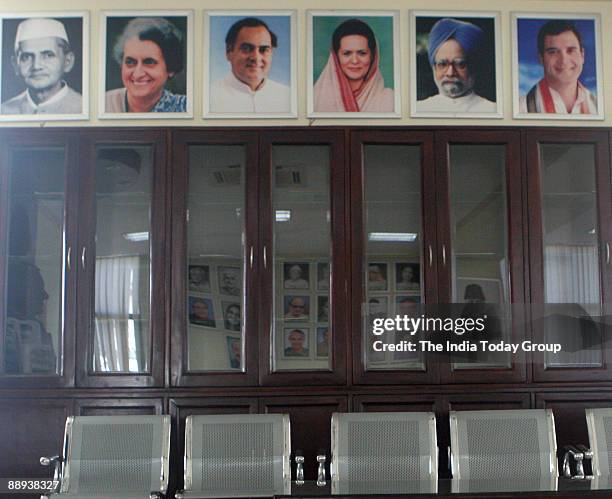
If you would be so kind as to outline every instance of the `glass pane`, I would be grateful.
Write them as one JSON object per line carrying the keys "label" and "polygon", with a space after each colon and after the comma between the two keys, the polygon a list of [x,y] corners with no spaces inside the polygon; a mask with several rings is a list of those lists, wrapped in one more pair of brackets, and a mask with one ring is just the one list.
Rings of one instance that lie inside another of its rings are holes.
{"label": "glass pane", "polygon": [[545,337],[547,343],[561,343],[564,349],[558,354],[546,354],[546,365],[554,367],[593,367],[602,366],[601,333],[593,318],[600,315],[600,283],[596,201],[595,158],[594,146],[587,144],[546,144],[540,146],[540,172],[543,210],[544,292],[546,306]]}
{"label": "glass pane", "polygon": [[[452,303],[465,304],[457,310],[461,317],[477,319],[486,317],[485,329],[477,339],[497,342],[510,339],[510,320],[509,315],[510,291],[508,261],[506,180],[505,173],[505,145],[451,145],[450,150],[450,181],[451,203],[450,211],[452,258]],[[453,369],[476,367],[480,368],[511,367],[511,354],[478,351],[453,356]]]}
{"label": "glass pane", "polygon": [[4,339],[4,373],[9,374],[58,374],[62,348],[64,297],[63,263],[65,155],[63,148],[46,148],[13,149],[10,154],[9,173],[9,228],[6,267],[7,271],[6,290],[6,329]]}
{"label": "glass pane", "polygon": [[331,218],[330,213],[330,152],[328,146],[274,146],[273,151],[273,183],[272,204],[274,216],[274,330],[273,339],[274,347],[273,370],[329,370],[331,366],[331,312],[333,308],[330,297]]}
{"label": "glass pane", "polygon": [[153,170],[153,148],[149,146],[132,146],[111,145],[97,147],[95,190],[96,216],[96,250],[94,300],[94,337],[93,370],[97,372],[118,372],[145,373],[150,371],[151,333],[150,308],[150,271],[151,267],[150,236],[151,223],[150,219]]}
{"label": "glass pane", "polygon": [[187,291],[186,315],[188,335],[188,371],[221,371],[244,370],[244,313],[245,307],[243,262],[245,230],[245,148],[239,145],[201,145],[189,147],[189,170],[187,242],[188,258],[186,272]]}
{"label": "glass pane", "polygon": [[394,369],[425,370],[424,356],[419,352],[387,351],[377,351],[376,341],[391,344],[411,339],[408,333],[391,331],[376,336],[373,331],[374,320],[414,314],[418,305],[424,301],[421,246],[422,242],[422,228],[421,155],[419,146],[391,145],[366,145],[364,149],[364,197],[365,239],[365,267],[363,273],[366,301],[362,309],[366,369]]}

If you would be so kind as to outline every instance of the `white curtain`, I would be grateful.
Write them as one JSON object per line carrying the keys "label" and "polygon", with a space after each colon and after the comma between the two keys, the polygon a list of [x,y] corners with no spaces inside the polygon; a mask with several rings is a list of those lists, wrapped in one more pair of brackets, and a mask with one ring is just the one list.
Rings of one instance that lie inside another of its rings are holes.
{"label": "white curtain", "polygon": [[146,370],[145,362],[143,353],[149,350],[141,343],[148,335],[141,335],[140,270],[140,256],[114,256],[97,258],[95,270],[95,324],[94,367],[95,371],[112,372],[137,372]]}
{"label": "white curtain", "polygon": [[[592,245],[547,245],[544,250],[545,300],[547,304],[576,304],[565,306],[560,310],[548,306],[548,313],[578,317],[599,316],[600,292],[599,265],[597,247]],[[601,337],[596,337],[598,329],[579,327],[577,322],[553,320],[546,322],[546,342],[561,342],[564,350],[558,354],[547,355],[547,363],[556,366],[598,366],[602,362]],[[568,323],[576,326],[567,327]]]}

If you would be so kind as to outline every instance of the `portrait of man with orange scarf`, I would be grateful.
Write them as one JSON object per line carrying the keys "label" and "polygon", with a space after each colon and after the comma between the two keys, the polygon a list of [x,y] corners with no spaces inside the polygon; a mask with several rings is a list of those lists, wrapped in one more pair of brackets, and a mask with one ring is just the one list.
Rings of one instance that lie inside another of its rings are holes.
{"label": "portrait of man with orange scarf", "polygon": [[[521,72],[519,110],[520,114],[583,115],[595,115],[599,113],[596,91],[596,69],[593,63],[596,56],[592,39],[594,35],[594,22],[590,20],[553,19],[547,20],[519,19],[517,29],[523,31],[529,29],[533,37],[530,49],[530,57],[526,57],[527,47],[518,53]],[[537,63],[536,59],[534,41],[537,41]],[[535,29],[537,24],[541,24],[535,37]],[[527,84],[527,76],[535,76]]]}
{"label": "portrait of man with orange scarf", "polygon": [[[374,31],[364,20],[353,18],[341,22],[336,28],[333,33],[329,50],[329,57],[314,85],[314,112],[333,113],[343,112],[356,113],[393,113],[395,109],[395,96],[394,89],[386,86],[380,67],[381,55]],[[391,57],[392,53],[385,56]]]}

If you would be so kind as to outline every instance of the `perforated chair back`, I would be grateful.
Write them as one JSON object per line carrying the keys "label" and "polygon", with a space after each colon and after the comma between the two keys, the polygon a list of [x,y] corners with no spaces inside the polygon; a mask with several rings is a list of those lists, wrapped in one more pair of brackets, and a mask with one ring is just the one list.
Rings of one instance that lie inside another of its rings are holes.
{"label": "perforated chair back", "polygon": [[380,412],[376,413],[333,413],[331,424],[331,446],[332,450],[331,469],[332,480],[344,481],[349,483],[395,481],[437,481],[438,455],[436,435],[436,423],[435,414],[428,412]]}
{"label": "perforated chair back", "polygon": [[242,414],[240,415],[217,415],[189,416],[186,421],[185,450],[185,490],[182,497],[238,497],[290,493],[290,425],[289,416],[285,414]]}
{"label": "perforated chair back", "polygon": [[586,409],[586,416],[590,446],[593,453],[592,465],[593,467],[593,474],[597,476],[610,476],[612,465],[612,408],[600,408],[596,409]]}
{"label": "perforated chair back", "polygon": [[66,424],[64,457],[65,461],[61,489],[60,493],[72,496],[119,497],[130,492],[135,496],[148,498],[151,492],[165,493],[168,479],[170,436],[170,416],[88,416],[68,417]]}
{"label": "perforated chair back", "polygon": [[552,410],[494,410],[490,411],[450,411],[450,430],[452,455],[451,462],[453,478],[467,480],[498,480],[502,482],[508,479],[524,482],[533,482],[533,486],[545,490],[550,490],[550,483],[555,483],[558,476],[554,419]]}

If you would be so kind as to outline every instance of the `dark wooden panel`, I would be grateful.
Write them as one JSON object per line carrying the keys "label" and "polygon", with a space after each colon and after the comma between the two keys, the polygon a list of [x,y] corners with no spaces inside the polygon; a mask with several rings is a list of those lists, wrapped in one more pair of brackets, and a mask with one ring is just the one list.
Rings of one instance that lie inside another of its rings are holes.
{"label": "dark wooden panel", "polygon": [[[319,449],[324,449],[329,463],[331,456],[331,417],[334,412],[348,412],[348,402],[347,397],[339,396],[310,396],[308,397],[289,397],[265,398],[260,401],[260,412],[289,414],[291,426],[291,444],[292,454],[297,450],[302,450],[305,458],[304,471],[306,480],[315,480],[317,469],[316,455]],[[292,460],[292,476],[295,471]]]}
{"label": "dark wooden panel", "polygon": [[170,478],[168,493],[168,497],[174,497],[174,491],[182,489],[183,485],[183,467],[185,443],[185,421],[188,416],[193,415],[243,414],[257,413],[258,406],[257,399],[253,398],[174,398],[169,400],[169,410],[172,417],[171,451]]}
{"label": "dark wooden panel", "polygon": [[80,399],[75,402],[75,414],[83,416],[116,415],[158,415],[163,413],[163,400],[159,398],[155,399],[116,399]]}
{"label": "dark wooden panel", "polygon": [[39,457],[44,456],[61,455],[66,418],[72,414],[72,401],[64,399],[21,400],[4,398],[0,410],[0,439],[2,451],[2,459],[0,459],[0,476],[29,478],[53,476],[52,468],[42,467],[39,463]]}
{"label": "dark wooden panel", "polygon": [[357,395],[353,397],[353,412],[436,412],[439,406],[439,396],[429,395]]}
{"label": "dark wooden panel", "polygon": [[602,393],[568,392],[570,393],[550,393],[546,392],[536,394],[536,407],[543,408],[552,409],[554,414],[558,450],[567,445],[581,443],[588,446],[589,442],[585,414],[585,409],[589,408],[612,407],[612,392]]}

